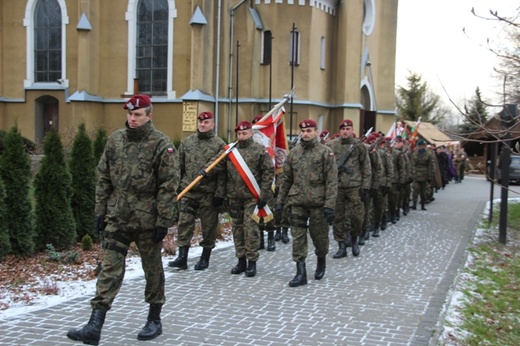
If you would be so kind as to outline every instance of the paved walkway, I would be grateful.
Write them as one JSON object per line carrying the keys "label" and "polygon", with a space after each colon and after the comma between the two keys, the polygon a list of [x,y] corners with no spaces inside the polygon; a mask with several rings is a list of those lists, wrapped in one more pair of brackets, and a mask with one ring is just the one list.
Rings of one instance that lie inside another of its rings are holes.
{"label": "paved walkway", "polygon": [[[204,271],[193,271],[195,260],[191,258],[188,271],[175,272],[167,267],[167,302],[163,309],[163,334],[155,340],[139,343],[135,338],[146,318],[148,307],[143,301],[144,279],[136,279],[125,282],[112,310],[108,312],[102,335],[101,345],[347,345],[435,345],[444,307],[458,271],[464,264],[466,248],[473,234],[478,217],[482,212],[489,195],[489,184],[481,177],[467,177],[462,184],[451,184],[444,190],[435,195],[436,200],[427,206],[428,211],[413,211],[396,224],[388,227],[379,238],[371,238],[363,248],[359,257],[331,259],[337,248],[333,241],[327,260],[327,273],[321,281],[314,281],[315,256],[310,253],[307,263],[309,284],[296,288],[288,288],[288,281],[295,275],[295,265],[291,259],[291,245],[278,242],[276,252],[261,251],[257,276],[253,278],[229,274],[236,262],[233,247],[213,252],[210,268]],[[84,325],[91,314],[87,296],[0,323],[0,345],[75,345],[66,336],[67,329]]]}

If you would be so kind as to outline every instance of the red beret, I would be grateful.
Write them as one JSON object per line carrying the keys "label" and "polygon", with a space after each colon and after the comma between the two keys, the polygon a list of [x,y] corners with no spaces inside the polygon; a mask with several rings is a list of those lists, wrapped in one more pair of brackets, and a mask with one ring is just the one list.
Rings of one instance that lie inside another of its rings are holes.
{"label": "red beret", "polygon": [[398,143],[402,143],[403,141],[402,137],[398,136],[395,138],[395,142]]}
{"label": "red beret", "polygon": [[213,114],[210,112],[201,112],[198,116],[198,120],[214,119],[213,118]]}
{"label": "red beret", "polygon": [[135,110],[143,108],[145,108],[151,105],[151,101],[149,97],[149,96],[142,94],[139,94],[132,96],[129,100],[123,107],[125,109],[131,110]]}
{"label": "red beret", "polygon": [[347,119],[343,120],[339,125],[340,130],[343,127],[353,127],[353,123],[350,119]]}
{"label": "red beret", "polygon": [[320,138],[322,138],[329,134],[330,132],[327,130],[323,130],[320,134]]}
{"label": "red beret", "polygon": [[384,141],[387,142],[391,141],[393,139],[390,137],[384,137]]}
{"label": "red beret", "polygon": [[308,119],[299,123],[299,127],[303,129],[304,128],[314,127],[315,128],[317,127],[317,123],[313,120],[312,119]]}
{"label": "red beret", "polygon": [[252,121],[252,124],[254,124],[261,120],[263,116],[261,114],[256,116],[255,116]]}
{"label": "red beret", "polygon": [[252,129],[252,124],[250,122],[246,121],[243,121],[239,123],[235,129],[235,132],[251,129]]}
{"label": "red beret", "polygon": [[366,139],[365,142],[368,144],[372,144],[376,142],[378,138],[379,137],[375,134],[374,133],[370,134]]}

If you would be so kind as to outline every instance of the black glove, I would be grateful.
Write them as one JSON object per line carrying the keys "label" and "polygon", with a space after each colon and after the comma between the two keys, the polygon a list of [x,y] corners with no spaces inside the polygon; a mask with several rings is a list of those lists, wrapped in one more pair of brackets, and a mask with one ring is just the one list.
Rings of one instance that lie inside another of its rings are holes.
{"label": "black glove", "polygon": [[367,199],[368,193],[368,189],[364,188],[361,188],[360,191],[360,195],[361,201],[365,201],[366,197]]}
{"label": "black glove", "polygon": [[153,240],[156,242],[161,242],[167,234],[168,232],[168,228],[160,226],[155,226],[153,230]]}
{"label": "black glove", "polygon": [[199,172],[199,175],[203,175],[201,176],[206,177],[208,176],[208,173],[203,169],[202,168]]}
{"label": "black glove", "polygon": [[370,196],[376,196],[377,194],[377,189],[373,188],[370,188],[369,193]]}
{"label": "black glove", "polygon": [[404,184],[400,183],[397,183],[397,191],[401,191],[403,187]]}
{"label": "black glove", "polygon": [[261,198],[259,198],[257,202],[257,205],[258,209],[262,209],[263,208],[267,205],[267,201]]}
{"label": "black glove", "polygon": [[105,215],[103,214],[98,214],[97,216],[96,214],[95,224],[95,228],[100,232],[104,231],[106,227],[107,223],[103,220],[105,219]]}
{"label": "black glove", "polygon": [[283,204],[276,204],[274,208],[274,212],[275,222],[276,224],[280,224],[282,220]]}
{"label": "black glove", "polygon": [[331,225],[332,225],[335,218],[335,212],[333,209],[325,207],[323,210],[324,215],[326,219],[330,226]]}
{"label": "black glove", "polygon": [[389,187],[387,186],[382,186],[381,189],[383,196],[386,196],[387,195],[389,191]]}
{"label": "black glove", "polygon": [[215,197],[217,196],[213,197],[212,201],[212,205],[217,208],[223,205],[224,201],[224,198],[220,197]]}

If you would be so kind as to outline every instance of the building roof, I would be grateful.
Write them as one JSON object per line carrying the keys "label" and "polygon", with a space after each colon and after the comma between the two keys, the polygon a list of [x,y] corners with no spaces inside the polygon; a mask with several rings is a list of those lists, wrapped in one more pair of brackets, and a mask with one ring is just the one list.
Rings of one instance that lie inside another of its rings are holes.
{"label": "building roof", "polygon": [[[452,140],[450,137],[440,130],[433,124],[428,122],[420,122],[418,129],[418,133],[420,137],[426,140],[429,144],[433,144],[437,146],[444,145],[448,145]],[[406,121],[406,123],[409,127],[414,128],[418,122],[411,121]]]}

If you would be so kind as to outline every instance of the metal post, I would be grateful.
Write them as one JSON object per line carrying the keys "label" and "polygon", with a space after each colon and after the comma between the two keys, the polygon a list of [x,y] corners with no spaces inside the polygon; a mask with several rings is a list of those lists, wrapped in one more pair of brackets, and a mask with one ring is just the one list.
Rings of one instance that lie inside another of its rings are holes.
{"label": "metal post", "polygon": [[[294,70],[296,54],[296,34],[295,36],[296,28],[295,23],[293,23],[291,33],[291,67],[291,90],[294,90]],[[290,126],[289,135],[292,141],[293,119],[293,98],[291,95],[290,110]]]}
{"label": "metal post", "polygon": [[240,44],[238,40],[237,39],[236,56],[236,103],[236,121],[235,126],[238,126],[239,120],[238,122],[239,117],[239,113],[238,115],[239,109],[238,101],[239,93],[239,52]]}
{"label": "metal post", "polygon": [[270,37],[271,41],[271,45],[269,61],[269,105],[268,109],[270,110],[271,109],[272,101],[272,52],[273,48],[272,41],[274,37],[273,37],[271,33]]}

